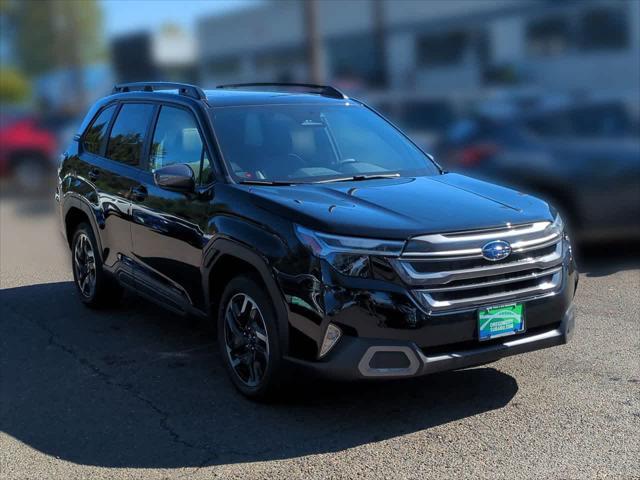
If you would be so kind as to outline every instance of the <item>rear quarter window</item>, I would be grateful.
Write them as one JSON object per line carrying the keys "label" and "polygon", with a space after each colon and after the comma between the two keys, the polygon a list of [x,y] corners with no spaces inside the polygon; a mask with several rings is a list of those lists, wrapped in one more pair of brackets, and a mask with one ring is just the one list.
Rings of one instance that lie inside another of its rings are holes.
{"label": "rear quarter window", "polygon": [[93,121],[91,125],[87,129],[83,137],[83,147],[85,151],[98,155],[101,151],[105,141],[106,141],[107,128],[115,109],[115,104],[103,110]]}

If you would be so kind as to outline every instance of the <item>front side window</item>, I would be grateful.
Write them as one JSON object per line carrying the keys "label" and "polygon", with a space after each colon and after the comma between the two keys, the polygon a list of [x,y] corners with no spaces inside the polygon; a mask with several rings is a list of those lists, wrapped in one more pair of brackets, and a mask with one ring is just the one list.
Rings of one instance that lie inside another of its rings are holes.
{"label": "front side window", "polygon": [[83,138],[83,146],[85,151],[98,155],[100,154],[103,143],[106,139],[107,128],[115,109],[115,104],[103,110],[94,120],[91,125],[86,131]]}
{"label": "front side window", "polygon": [[384,119],[367,108],[359,105],[264,105],[241,107],[224,107],[213,110],[212,117],[218,140],[228,169],[236,179],[280,181],[318,181],[357,175],[382,174],[394,174],[411,176],[439,174],[439,170],[424,154]]}
{"label": "front side window", "polygon": [[[201,165],[204,159],[205,177],[209,177],[211,173],[208,157],[195,119],[191,113],[181,108],[162,106],[154,132],[151,148],[150,165],[151,171],[175,164],[188,164],[194,172],[196,181],[200,181]],[[204,182],[211,179],[203,178]]]}
{"label": "front side window", "polygon": [[144,138],[153,112],[154,106],[150,104],[141,104],[125,103],[120,110],[112,128],[107,148],[107,158],[129,165],[136,166],[140,164],[144,142]]}

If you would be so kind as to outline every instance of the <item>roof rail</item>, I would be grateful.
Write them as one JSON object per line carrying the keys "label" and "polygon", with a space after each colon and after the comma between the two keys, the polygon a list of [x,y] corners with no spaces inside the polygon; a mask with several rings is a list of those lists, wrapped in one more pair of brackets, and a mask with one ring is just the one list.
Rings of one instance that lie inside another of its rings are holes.
{"label": "roof rail", "polygon": [[310,90],[310,93],[317,93],[323,96],[341,99],[349,99],[344,93],[332,86],[303,83],[275,83],[263,82],[261,83],[248,83],[234,84],[218,85],[216,89],[232,89],[239,88],[262,87],[302,88]]}
{"label": "roof rail", "polygon": [[133,82],[131,83],[122,83],[114,85],[113,93],[121,93],[135,91],[140,91],[149,92],[165,90],[178,90],[179,94],[199,100],[206,100],[206,95],[200,87],[185,83],[163,82]]}

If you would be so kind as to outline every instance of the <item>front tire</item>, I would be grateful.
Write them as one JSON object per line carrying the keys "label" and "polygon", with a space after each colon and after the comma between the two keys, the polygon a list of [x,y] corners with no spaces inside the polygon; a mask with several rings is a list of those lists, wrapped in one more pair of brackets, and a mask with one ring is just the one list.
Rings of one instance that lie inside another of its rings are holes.
{"label": "front tire", "polygon": [[78,291],[81,301],[86,305],[92,308],[100,307],[110,302],[112,303],[120,299],[121,289],[104,271],[101,258],[92,228],[86,223],[81,223],[76,229],[73,236],[71,247],[73,276],[75,285]]}
{"label": "front tire", "polygon": [[282,362],[275,311],[271,299],[253,278],[246,276],[240,276],[233,279],[226,287],[219,302],[217,329],[219,346],[223,363],[235,387],[248,398],[259,400],[268,400],[276,397],[285,382],[284,368]]}

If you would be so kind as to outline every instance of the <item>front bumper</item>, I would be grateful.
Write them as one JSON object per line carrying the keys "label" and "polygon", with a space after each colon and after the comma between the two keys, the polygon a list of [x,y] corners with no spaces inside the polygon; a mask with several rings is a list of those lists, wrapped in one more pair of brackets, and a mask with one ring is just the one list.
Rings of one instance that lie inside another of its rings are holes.
{"label": "front bumper", "polygon": [[[578,281],[578,274],[570,246],[565,250],[561,264],[562,272],[560,286],[532,297],[518,298],[512,301],[525,304],[525,331],[512,336],[479,342],[477,309],[492,305],[482,303],[460,310],[441,312],[430,312],[417,302],[412,292],[396,277],[390,277],[386,280],[370,279],[362,279],[338,275],[329,265],[321,264],[317,274],[283,277],[279,279],[288,304],[290,332],[298,336],[291,338],[287,359],[299,366],[323,376],[338,379],[395,378],[410,377],[490,363],[504,357],[567,343],[573,333],[575,320],[573,301]],[[330,322],[342,329],[343,336],[323,358],[317,358],[324,336]],[[306,350],[294,350],[299,345],[306,345]]]}
{"label": "front bumper", "polygon": [[442,353],[428,353],[419,348],[415,343],[390,340],[379,340],[356,337],[348,337],[341,340],[340,348],[333,352],[329,361],[321,362],[313,362],[292,358],[287,359],[297,366],[310,371],[320,376],[333,379],[346,380],[380,378],[403,378],[420,376],[433,373],[461,369],[490,363],[505,357],[560,345],[567,343],[572,336],[575,328],[575,307],[571,303],[559,324],[551,328],[533,330],[516,336],[498,339],[488,344],[478,344],[468,348],[456,349]]}

